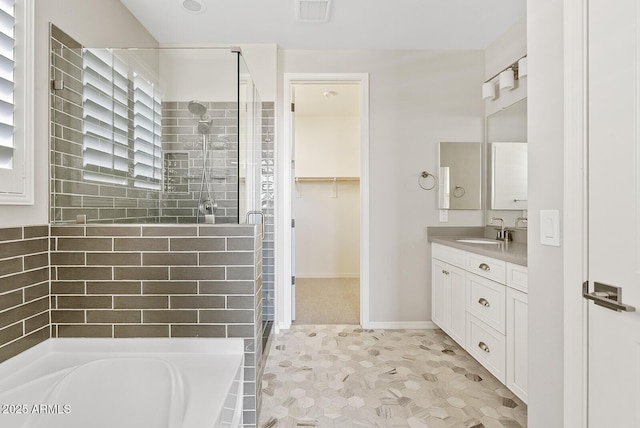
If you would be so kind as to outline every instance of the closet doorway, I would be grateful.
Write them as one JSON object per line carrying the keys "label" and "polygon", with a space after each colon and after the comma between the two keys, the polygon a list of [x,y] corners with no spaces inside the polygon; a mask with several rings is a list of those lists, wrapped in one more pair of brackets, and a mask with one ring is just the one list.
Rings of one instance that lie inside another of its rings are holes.
{"label": "closet doorway", "polygon": [[294,221],[292,240],[292,270],[294,277],[292,292],[292,321],[301,324],[361,324],[361,286],[360,282],[361,256],[361,132],[362,124],[360,84],[349,82],[304,82],[291,84],[291,94],[293,102],[292,121],[292,166],[293,186],[291,198],[292,217]]}

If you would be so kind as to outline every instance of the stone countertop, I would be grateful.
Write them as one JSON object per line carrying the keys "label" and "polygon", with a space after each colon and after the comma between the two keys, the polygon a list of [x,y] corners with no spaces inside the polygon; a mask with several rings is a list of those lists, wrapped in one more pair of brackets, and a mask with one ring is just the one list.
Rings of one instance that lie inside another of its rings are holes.
{"label": "stone countertop", "polygon": [[523,266],[527,266],[527,245],[523,243],[518,243],[510,242],[506,243],[502,242],[496,245],[480,244],[466,243],[456,241],[459,239],[478,239],[478,237],[456,236],[435,236],[428,239],[430,242],[444,245],[474,253],[483,255]]}

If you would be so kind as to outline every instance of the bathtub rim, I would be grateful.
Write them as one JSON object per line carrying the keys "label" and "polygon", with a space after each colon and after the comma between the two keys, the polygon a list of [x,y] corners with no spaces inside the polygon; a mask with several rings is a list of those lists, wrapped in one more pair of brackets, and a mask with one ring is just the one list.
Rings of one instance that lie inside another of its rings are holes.
{"label": "bathtub rim", "polygon": [[239,338],[149,338],[145,337],[135,338],[50,338],[0,363],[0,379],[30,364],[34,363],[50,353],[63,352],[76,352],[133,353],[137,352],[146,353],[191,353],[221,355],[239,355],[244,357],[244,340]]}

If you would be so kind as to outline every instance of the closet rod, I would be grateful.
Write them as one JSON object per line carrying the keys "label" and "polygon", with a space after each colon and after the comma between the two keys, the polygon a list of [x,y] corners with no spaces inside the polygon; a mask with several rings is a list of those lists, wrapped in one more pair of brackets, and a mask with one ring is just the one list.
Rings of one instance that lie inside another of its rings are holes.
{"label": "closet rod", "polygon": [[297,182],[302,182],[307,181],[309,182],[314,181],[318,182],[319,181],[330,181],[328,182],[337,181],[360,181],[360,177],[296,177],[295,180]]}

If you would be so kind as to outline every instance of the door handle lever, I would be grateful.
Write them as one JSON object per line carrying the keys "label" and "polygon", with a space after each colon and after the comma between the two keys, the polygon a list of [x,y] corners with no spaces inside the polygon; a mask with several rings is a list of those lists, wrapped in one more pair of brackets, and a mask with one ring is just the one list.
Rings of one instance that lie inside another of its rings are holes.
{"label": "door handle lever", "polygon": [[588,287],[588,281],[583,283],[583,297],[589,300],[593,300],[595,304],[613,310],[620,312],[635,312],[636,308],[632,306],[622,303],[621,291],[621,287],[610,286],[610,285],[594,282],[594,291],[589,294]]}

